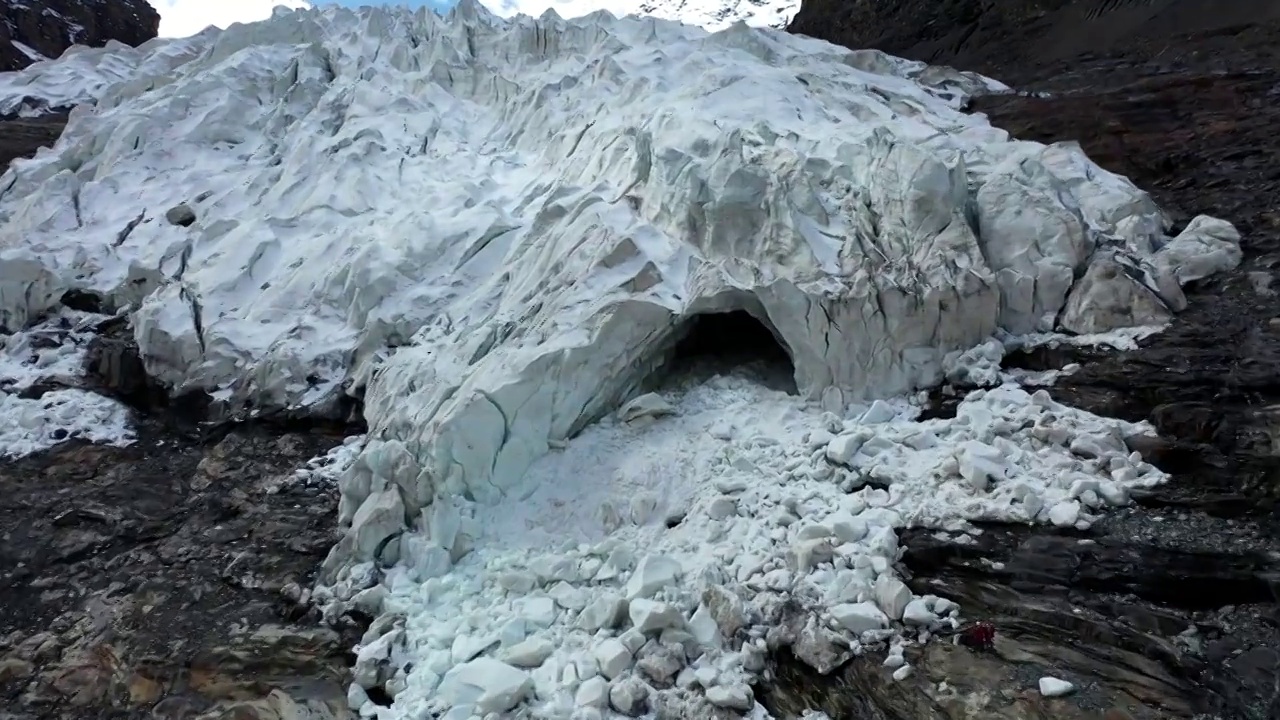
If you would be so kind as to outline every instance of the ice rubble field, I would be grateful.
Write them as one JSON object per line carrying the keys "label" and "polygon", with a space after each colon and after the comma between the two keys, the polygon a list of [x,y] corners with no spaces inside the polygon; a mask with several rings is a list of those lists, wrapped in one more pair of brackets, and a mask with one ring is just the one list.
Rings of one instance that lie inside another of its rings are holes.
{"label": "ice rubble field", "polygon": [[[0,177],[0,325],[16,330],[55,310],[69,288],[97,294],[109,309],[129,311],[145,365],[174,391],[205,390],[232,412],[283,407],[329,412],[342,392],[364,392],[371,435],[303,472],[339,478],[346,535],[330,555],[314,597],[331,616],[355,604],[378,617],[361,646],[350,701],[364,715],[398,720],[436,709],[455,719],[512,712],[579,718],[669,710],[706,718],[707,704],[759,714],[747,682],[761,672],[766,633],[795,641],[798,654],[822,668],[877,642],[891,641],[887,664],[905,678],[903,645],[958,622],[948,600],[912,596],[893,571],[898,529],[911,524],[962,533],[970,519],[1012,519],[1085,527],[1099,511],[1163,476],[1125,448],[1124,436],[1145,429],[1077,412],[1012,385],[968,395],[954,420],[914,421],[908,394],[957,373],[992,377],[993,333],[1099,333],[1166,322],[1184,303],[1181,285],[1239,263],[1238,235],[1228,223],[1200,216],[1175,236],[1147,195],[1089,162],[1075,146],[1019,142],[958,109],[968,93],[996,85],[984,78],[742,25],[715,34],[650,18],[497,19],[469,0],[445,17],[393,8],[280,13],[267,21],[125,51],[75,53],[0,81],[0,105],[19,108],[29,96],[96,100],[75,110],[59,144]],[[792,357],[801,398],[775,393],[737,377],[636,399],[694,313],[746,310],[775,332]],[[791,623],[780,617],[785,597],[800,599],[808,614]],[[366,698],[375,685],[396,697],[389,709]],[[80,89],[67,79],[88,67],[96,85]]]}

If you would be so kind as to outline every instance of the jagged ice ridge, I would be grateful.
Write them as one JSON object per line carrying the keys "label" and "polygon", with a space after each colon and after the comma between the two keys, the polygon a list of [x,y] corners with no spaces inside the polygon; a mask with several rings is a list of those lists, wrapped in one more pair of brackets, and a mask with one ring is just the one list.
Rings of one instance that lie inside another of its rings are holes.
{"label": "jagged ice ridge", "polygon": [[[18,329],[57,307],[67,289],[97,293],[109,308],[132,309],[133,330],[148,371],[175,392],[207,391],[230,413],[278,408],[331,413],[344,393],[363,394],[371,437],[342,479],[341,521],[353,525],[326,563],[326,580],[354,590],[378,550],[401,564],[411,597],[470,550],[458,518],[511,497],[531,466],[638,393],[697,314],[743,310],[758,318],[789,352],[800,393],[845,414],[851,401],[897,396],[941,381],[948,361],[997,332],[1099,331],[1165,322],[1185,304],[1180,285],[1239,263],[1238,234],[1224,221],[1199,216],[1177,235],[1145,192],[1092,164],[1075,145],[1020,142],[959,109],[968,94],[1000,86],[985,78],[739,24],[717,34],[647,18],[499,19],[468,0],[445,17],[390,8],[279,13],[268,21],[119,52],[79,53],[29,71],[79,101],[66,79],[72,63],[104,65],[93,106],[78,107],[57,147],[14,165],[0,181],[0,325]],[[977,421],[947,431],[967,465],[929,456],[939,479],[961,473],[969,492],[986,493],[989,477],[1008,478],[990,456],[1019,426],[991,418],[1012,406],[1041,428],[1057,471],[1022,470],[1050,494],[1018,491],[996,504],[1012,517],[1073,524],[1081,508],[1111,502],[1064,471],[1075,437],[1111,483],[1155,482],[1159,472],[1126,455],[1115,437],[1136,430],[1090,417],[1055,431],[1062,410],[1024,394],[975,397]],[[827,435],[784,424],[804,452],[768,451],[757,458],[830,485],[824,452],[849,474],[858,454],[885,458],[898,441],[863,448],[868,423],[812,415]],[[518,702],[533,686],[495,666],[471,671],[512,680],[480,701],[465,675],[483,646],[435,663],[457,708]],[[841,596],[846,628],[881,628],[864,590]],[[403,644],[404,629],[384,625],[361,653],[382,662]],[[717,697],[728,707],[739,703],[740,661],[712,672],[735,678]],[[889,547],[860,567],[889,582]],[[397,682],[429,695],[428,668]],[[932,447],[915,427],[900,441],[926,455]],[[165,214],[182,203],[195,222],[175,224]],[[621,560],[614,581],[644,573]],[[821,540],[782,534],[779,543]]]}

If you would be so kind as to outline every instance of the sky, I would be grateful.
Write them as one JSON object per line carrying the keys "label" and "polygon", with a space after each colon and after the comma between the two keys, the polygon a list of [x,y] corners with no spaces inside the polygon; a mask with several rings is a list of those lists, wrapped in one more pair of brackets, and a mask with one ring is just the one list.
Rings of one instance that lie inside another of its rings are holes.
{"label": "sky", "polygon": [[[293,8],[308,7],[312,4],[304,0],[148,0],[161,15],[159,34],[163,37],[183,37],[197,33],[209,25],[224,27],[235,22],[252,22],[270,17],[273,6],[280,5]],[[537,16],[550,7],[566,17],[578,16],[602,8],[614,9],[630,4],[625,0],[480,0],[484,5],[503,16],[521,13]],[[317,4],[323,5],[333,3],[348,7],[357,7],[365,5],[405,5],[416,8],[424,6],[447,11],[457,0],[321,0]]]}

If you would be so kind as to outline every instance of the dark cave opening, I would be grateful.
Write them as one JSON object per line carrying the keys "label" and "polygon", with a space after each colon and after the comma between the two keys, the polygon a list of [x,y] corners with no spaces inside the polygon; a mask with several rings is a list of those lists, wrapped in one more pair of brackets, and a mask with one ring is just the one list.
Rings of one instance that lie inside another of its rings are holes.
{"label": "dark cave opening", "polygon": [[669,360],[657,374],[657,384],[666,385],[673,383],[701,383],[717,375],[742,375],[776,390],[797,395],[794,365],[790,354],[776,333],[763,322],[745,310],[699,314],[692,317],[677,331],[677,339]]}

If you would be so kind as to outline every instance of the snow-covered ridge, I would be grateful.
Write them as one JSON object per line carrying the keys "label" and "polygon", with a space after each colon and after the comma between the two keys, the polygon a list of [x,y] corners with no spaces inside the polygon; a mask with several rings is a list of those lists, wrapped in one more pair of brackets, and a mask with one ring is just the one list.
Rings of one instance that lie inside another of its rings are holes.
{"label": "snow-covered ridge", "polygon": [[713,31],[721,30],[740,22],[756,27],[767,27],[782,30],[800,9],[800,0],[641,0],[635,4],[634,14],[650,16],[697,26]]}

